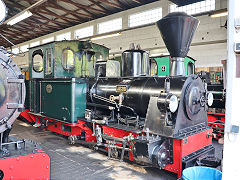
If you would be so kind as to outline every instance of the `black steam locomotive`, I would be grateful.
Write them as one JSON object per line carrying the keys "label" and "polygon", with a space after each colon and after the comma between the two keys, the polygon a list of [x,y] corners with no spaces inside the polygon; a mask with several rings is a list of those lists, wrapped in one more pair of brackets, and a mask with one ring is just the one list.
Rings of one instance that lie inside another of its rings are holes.
{"label": "black steam locomotive", "polygon": [[147,164],[173,172],[181,176],[182,169],[194,165],[196,161],[210,153],[214,152],[211,135],[212,130],[207,127],[207,107],[212,104],[212,95],[207,92],[207,86],[198,75],[185,76],[184,59],[188,52],[195,31],[199,23],[197,19],[184,13],[171,13],[157,22],[158,27],[171,56],[171,67],[170,76],[160,77],[151,77],[148,54],[138,47],[123,52],[122,59],[122,76],[108,76],[109,72],[120,69],[115,63],[109,64],[110,61],[101,61],[97,59],[103,59],[106,52],[100,46],[90,42],[69,41],[55,42],[32,48],[29,52],[30,65],[29,70],[30,76],[28,94],[29,103],[26,111],[21,115],[26,119],[37,126],[68,136],[71,143],[84,141],[94,143],[96,149],[108,150],[108,156],[123,159],[128,157],[129,160]]}

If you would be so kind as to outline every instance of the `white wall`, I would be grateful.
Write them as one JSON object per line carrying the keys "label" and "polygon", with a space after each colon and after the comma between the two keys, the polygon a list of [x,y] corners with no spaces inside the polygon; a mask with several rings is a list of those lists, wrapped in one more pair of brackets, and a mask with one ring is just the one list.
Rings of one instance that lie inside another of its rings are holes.
{"label": "white wall", "polygon": [[[193,42],[188,55],[192,56],[193,58],[197,60],[196,66],[198,67],[221,66],[221,60],[226,59],[227,55],[226,42],[227,37],[226,33],[226,29],[222,27],[226,21],[226,17],[218,18],[211,18],[207,15],[203,15],[205,16],[197,17],[200,21],[200,24],[194,37]],[[92,42],[97,43],[104,45],[109,48],[111,54],[120,54],[124,50],[128,49],[130,43],[140,44],[143,49],[150,51],[150,54],[154,54],[167,53],[166,49],[156,25],[139,28],[122,32],[120,36],[98,40]],[[163,7],[163,16],[167,15],[170,2],[166,0],[162,0],[146,5],[118,13],[92,21],[85,23],[50,34],[18,45],[19,46],[47,38],[52,36],[56,36],[65,32],[72,31],[72,39],[75,30],[80,28],[89,26],[90,25],[94,25],[95,35],[97,34],[96,29],[98,23],[102,22],[116,18],[121,17],[123,18],[123,29],[128,29],[128,16],[131,14],[158,7]],[[17,64],[22,66],[23,64],[27,64],[28,60],[28,52],[25,57],[18,57],[14,58]],[[227,0],[216,0],[216,9],[221,9],[227,7]]]}

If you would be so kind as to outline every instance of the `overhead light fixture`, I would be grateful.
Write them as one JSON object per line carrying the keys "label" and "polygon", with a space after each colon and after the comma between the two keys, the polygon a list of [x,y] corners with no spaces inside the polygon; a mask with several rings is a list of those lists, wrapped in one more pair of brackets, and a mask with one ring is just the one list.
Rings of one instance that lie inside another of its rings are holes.
{"label": "overhead light fixture", "polygon": [[0,1],[0,24],[5,20],[7,13],[7,9],[5,3],[1,0]]}
{"label": "overhead light fixture", "polygon": [[211,13],[208,15],[212,18],[223,17],[228,15],[228,13],[227,9],[221,9],[223,10],[218,10]]}
{"label": "overhead light fixture", "polygon": [[33,15],[30,11],[25,11],[25,12],[20,14],[16,17],[12,19],[7,22],[7,25],[11,25],[11,26],[29,17]]}
{"label": "overhead light fixture", "polygon": [[122,34],[120,33],[116,33],[112,34],[109,34],[101,36],[96,36],[98,37],[91,38],[91,41],[103,39],[113,37],[119,36]]}
{"label": "overhead light fixture", "polygon": [[38,6],[46,2],[48,0],[40,0],[38,1],[32,5],[21,12],[17,14],[11,18],[9,19],[5,22],[4,23],[8,25],[13,25],[33,15],[30,11],[30,9],[36,8]]}

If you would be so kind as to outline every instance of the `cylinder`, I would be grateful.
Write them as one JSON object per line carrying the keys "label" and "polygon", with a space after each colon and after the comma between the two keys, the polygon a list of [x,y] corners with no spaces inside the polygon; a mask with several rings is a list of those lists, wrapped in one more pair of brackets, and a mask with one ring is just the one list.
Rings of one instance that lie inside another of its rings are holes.
{"label": "cylinder", "polygon": [[150,65],[149,56],[147,52],[142,50],[127,50],[122,53],[122,76],[125,77],[131,77],[146,76],[150,76]]}

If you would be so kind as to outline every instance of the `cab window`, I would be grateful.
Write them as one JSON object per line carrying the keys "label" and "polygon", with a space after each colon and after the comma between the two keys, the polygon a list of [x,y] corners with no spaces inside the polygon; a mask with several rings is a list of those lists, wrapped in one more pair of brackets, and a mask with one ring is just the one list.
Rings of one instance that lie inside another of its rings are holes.
{"label": "cab window", "polygon": [[52,72],[52,50],[53,49],[49,48],[47,49],[46,50],[46,74],[51,74]]}
{"label": "cab window", "polygon": [[75,66],[75,58],[74,51],[70,49],[64,49],[62,53],[62,65],[65,70],[73,70]]}
{"label": "cab window", "polygon": [[187,67],[187,75],[190,75],[194,73],[194,64],[192,62],[188,62]]}
{"label": "cab window", "polygon": [[43,54],[42,50],[37,50],[33,52],[32,59],[33,69],[34,71],[39,73],[43,71]]}

